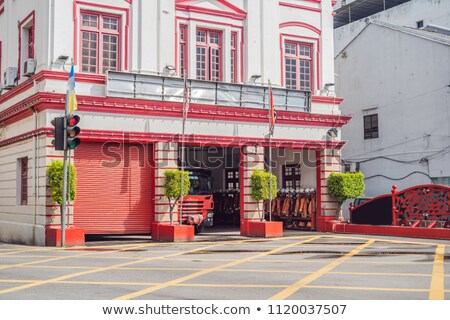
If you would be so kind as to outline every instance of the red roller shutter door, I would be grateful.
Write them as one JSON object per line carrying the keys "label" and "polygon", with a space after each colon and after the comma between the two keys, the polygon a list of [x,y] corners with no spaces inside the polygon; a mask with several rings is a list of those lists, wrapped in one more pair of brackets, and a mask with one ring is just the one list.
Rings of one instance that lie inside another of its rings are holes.
{"label": "red roller shutter door", "polygon": [[152,148],[150,144],[146,146],[134,144],[108,144],[108,148],[102,150],[103,143],[86,143],[81,143],[75,152],[75,163],[77,171],[77,194],[75,205],[74,225],[83,228],[87,234],[131,234],[150,233],[153,214],[152,194],[153,174],[151,168]]}

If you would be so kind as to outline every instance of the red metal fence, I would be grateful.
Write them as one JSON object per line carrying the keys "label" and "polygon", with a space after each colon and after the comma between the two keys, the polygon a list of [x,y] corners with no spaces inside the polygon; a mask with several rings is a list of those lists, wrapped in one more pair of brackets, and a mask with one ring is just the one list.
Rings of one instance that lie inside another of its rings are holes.
{"label": "red metal fence", "polygon": [[[383,195],[366,202],[356,207],[351,204],[350,211],[351,223],[358,224],[380,225],[409,226],[414,227],[437,228],[450,228],[450,187],[439,185],[419,185],[397,192],[397,188],[394,184],[390,194]],[[391,208],[389,209],[385,200],[392,202]]]}
{"label": "red metal fence", "polygon": [[450,217],[450,187],[439,185],[421,185],[412,187],[398,192],[395,184],[392,189],[392,205],[393,225],[406,225],[428,227],[443,227],[450,224],[448,220]]}

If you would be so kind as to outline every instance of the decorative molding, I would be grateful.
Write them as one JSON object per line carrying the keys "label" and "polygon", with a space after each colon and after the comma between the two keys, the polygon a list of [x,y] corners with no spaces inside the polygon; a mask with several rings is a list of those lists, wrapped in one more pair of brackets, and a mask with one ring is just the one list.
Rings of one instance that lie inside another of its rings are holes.
{"label": "decorative molding", "polygon": [[[35,31],[36,33],[35,26],[36,28],[35,21],[35,10],[33,10],[21,21],[18,24],[18,64],[17,79],[19,80],[21,77],[21,73],[22,69],[21,66],[22,60],[21,62],[22,52],[22,28],[24,24],[26,24],[31,21],[31,25],[33,26],[33,38],[35,42]],[[34,52],[34,47],[33,50]]]}
{"label": "decorative molding", "polygon": [[[120,31],[120,37],[123,37],[124,45],[123,50],[125,51],[120,50],[120,56],[124,56],[123,67],[121,70],[128,70],[129,66],[129,41],[130,15],[130,9],[128,8],[119,7],[94,3],[76,0],[73,0],[73,21],[74,49],[73,56],[75,65],[78,65],[79,47],[79,32],[80,34],[78,17],[77,13],[80,6],[94,7],[100,9],[104,9],[113,10],[118,12],[122,12],[126,19],[120,19],[125,21],[121,21],[124,25],[124,36]],[[131,4],[131,0],[124,0],[128,2]]]}
{"label": "decorative molding", "polygon": [[295,4],[291,3],[285,2],[280,1],[279,4],[281,6],[297,9],[302,10],[310,11],[320,13],[322,12],[322,9],[316,8],[300,5]]}
{"label": "decorative molding", "polygon": [[[55,80],[68,81],[69,76],[69,72],[63,72],[47,70],[42,70],[17,86],[11,89],[4,94],[0,95],[0,104],[5,102],[10,99],[11,99],[29,89],[35,85],[35,83],[39,83],[45,80]],[[106,76],[97,74],[75,73],[75,78],[77,82],[91,83],[96,84],[106,85]]]}
{"label": "decorative molding", "polygon": [[318,34],[319,35],[321,35],[321,30],[309,24],[297,21],[291,21],[287,22],[281,23],[279,25],[280,30],[281,28],[290,27],[299,27],[308,29]]}
{"label": "decorative molding", "polygon": [[[127,143],[144,143],[167,142],[181,142],[182,138],[180,134],[165,134],[161,133],[124,131],[100,130],[95,130],[85,129],[80,134],[80,140],[91,142],[109,142],[113,141]],[[266,138],[243,137],[201,135],[187,135],[184,142],[188,145],[226,146],[228,147],[234,146],[238,147],[251,146],[268,147],[268,142]],[[345,143],[344,141],[337,141],[333,142],[317,140],[274,139],[272,139],[272,147],[277,148],[302,149],[314,150],[318,151],[325,148],[330,149],[341,149]],[[47,127],[30,131],[20,135],[0,141],[0,148],[8,145],[29,139],[35,136],[45,135],[48,137],[52,137],[53,128]]]}
{"label": "decorative molding", "polygon": [[291,40],[288,38],[293,38],[298,39],[295,41],[301,42],[305,42],[313,44],[315,55],[313,58],[313,63],[316,67],[313,71],[314,74],[312,78],[313,83],[315,78],[315,84],[313,88],[317,87],[319,90],[321,87],[321,81],[320,74],[321,70],[320,65],[320,60],[321,42],[319,37],[313,37],[301,36],[293,34],[280,33],[280,52],[284,53],[280,56],[281,74],[282,85],[285,86],[285,75],[284,46],[284,40]]}
{"label": "decorative molding", "polygon": [[331,104],[338,105],[342,103],[344,99],[342,98],[337,97],[325,96],[314,95],[313,97],[312,95],[312,102],[315,103]]}
{"label": "decorative molding", "polygon": [[225,0],[215,0],[219,3],[230,9],[232,12],[228,11],[213,9],[205,8],[198,6],[190,4],[196,0],[176,0],[176,10],[188,12],[200,13],[203,14],[224,17],[226,17],[237,20],[245,20],[247,13],[244,11]]}

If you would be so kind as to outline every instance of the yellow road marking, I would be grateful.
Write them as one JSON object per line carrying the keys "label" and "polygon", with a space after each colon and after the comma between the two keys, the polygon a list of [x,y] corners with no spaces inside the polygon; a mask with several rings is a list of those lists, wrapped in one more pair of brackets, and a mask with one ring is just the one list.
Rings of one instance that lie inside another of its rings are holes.
{"label": "yellow road marking", "polygon": [[62,281],[58,281],[58,283],[65,284],[86,285],[109,285],[107,286],[116,285],[128,285],[143,286],[156,285],[160,283],[144,282],[131,282],[111,281],[112,282],[104,281],[76,281],[64,280]]}
{"label": "yellow road marking", "polygon": [[301,241],[298,243],[293,243],[279,247],[275,249],[265,252],[259,254],[254,256],[248,257],[225,264],[202,270],[189,275],[172,280],[160,285],[155,286],[132,293],[115,298],[114,300],[126,300],[134,298],[165,288],[179,284],[186,281],[220,270],[250,261],[256,259],[260,257],[269,255],[287,248],[303,243],[307,242],[312,241],[321,237],[322,236],[316,236],[309,239]]}
{"label": "yellow road marking", "polygon": [[[410,273],[384,272],[355,272],[351,271],[345,272],[346,271],[334,272],[332,271],[328,274],[351,275],[359,275],[382,276],[390,276],[413,277],[430,277],[433,275],[427,274]],[[114,269],[119,270],[142,271],[198,271],[205,270],[202,268],[187,268],[179,267],[181,268],[171,267],[120,267]],[[49,269],[98,269],[98,267],[88,266],[36,266],[24,266],[20,268]],[[222,272],[240,273],[279,273],[279,270],[257,269],[223,269]],[[316,271],[306,271],[288,270],[284,270],[283,273],[300,274],[310,274]],[[38,280],[31,280],[28,282],[34,282]],[[444,275],[444,277],[450,277],[450,275]],[[0,282],[4,282],[4,280],[0,279]]]}
{"label": "yellow road marking", "polygon": [[[254,269],[223,269],[222,272],[234,272],[232,273],[241,272],[261,273],[280,273],[280,270],[274,270]],[[309,274],[313,272],[314,271],[305,271],[287,270],[283,270],[282,274],[283,273],[302,274]]]}
{"label": "yellow road marking", "polygon": [[404,240],[400,240],[386,239],[381,237],[379,238],[357,237],[359,236],[352,237],[342,236],[333,235],[335,236],[330,236],[330,238],[345,239],[356,239],[369,241],[367,240],[373,240],[379,242],[384,242],[400,244],[409,244],[428,245],[440,245],[440,243],[432,242],[409,241]]}
{"label": "yellow road marking", "polygon": [[67,266],[57,266],[49,265],[41,266],[31,265],[28,265],[24,266],[19,266],[15,268],[25,268],[44,269],[94,269],[99,267],[92,266],[71,266],[73,265]]}
{"label": "yellow road marking", "polygon": [[[42,260],[28,262],[10,265],[8,265],[0,267],[0,270],[12,268],[17,267],[21,267],[25,266],[38,264],[48,262],[62,260],[81,257],[90,255],[95,254],[100,254],[97,252],[93,252],[95,253],[89,252],[85,252],[79,254],[63,256],[58,257],[54,257]],[[139,248],[143,246],[141,245],[134,245],[132,246],[130,245],[127,246],[131,246],[128,250],[132,248]],[[115,252],[119,252],[127,249],[120,249],[115,251]],[[114,251],[107,251],[109,252],[103,252],[105,253],[109,253]]]}
{"label": "yellow road marking", "polygon": [[187,268],[165,267],[124,267],[122,268],[117,268],[118,270],[122,270],[141,271],[147,271],[145,270],[154,271],[195,271],[204,270],[201,268]]}
{"label": "yellow road marking", "polygon": [[[406,265],[422,265],[431,264],[434,262],[398,262],[392,261],[394,262],[388,261],[385,262],[381,261],[377,261],[360,260],[356,261],[348,261],[345,263],[354,264],[366,264],[397,265],[397,264],[401,265],[405,264]],[[294,260],[270,259],[271,260],[257,259],[252,262],[269,263],[288,263],[286,264],[293,263],[320,263],[325,264],[329,262],[322,259]],[[219,259],[199,258],[169,258],[165,260],[178,261],[193,261],[191,260],[200,261],[214,261],[221,262],[232,261],[236,261],[233,259],[229,259],[225,258]]]}
{"label": "yellow road marking", "polygon": [[214,258],[206,258],[200,257],[197,257],[193,258],[166,258],[163,260],[176,261],[199,261],[203,262],[205,261],[218,262],[222,262],[235,261],[235,259],[227,258],[218,259]]}
{"label": "yellow road marking", "polygon": [[434,262],[431,282],[429,296],[429,300],[444,300],[444,261],[445,245],[438,245],[436,249]]}
{"label": "yellow road marking", "polygon": [[[285,285],[275,285],[253,284],[187,284],[181,283],[183,284],[177,284],[173,286],[178,287],[217,287],[228,288],[226,287],[233,288],[282,288],[287,286]],[[161,285],[161,283],[157,283],[129,282],[100,282],[78,281],[61,281],[57,283],[69,284],[73,284],[96,285],[125,285],[146,286],[150,286]]]}
{"label": "yellow road marking", "polygon": [[382,287],[378,288],[374,287],[366,287],[344,286],[337,286],[315,285],[305,285],[304,288],[325,289],[333,289],[344,290],[373,291],[386,291],[407,292],[427,292],[428,290],[429,289],[409,288],[388,288]]}
{"label": "yellow road marking", "polygon": [[358,253],[372,244],[375,240],[370,240],[362,245],[357,247],[348,253],[344,256],[334,261],[310,275],[303,279],[297,282],[280,292],[268,299],[271,300],[279,300],[286,299],[300,289],[333,269]]}
{"label": "yellow road marking", "polygon": [[173,286],[178,287],[219,287],[228,288],[226,287],[233,288],[283,288],[288,286],[286,285],[275,285],[255,284],[191,284],[179,283],[181,284],[176,284]]}
{"label": "yellow road marking", "polygon": [[11,279],[0,279],[0,283],[26,283],[35,282],[35,280],[27,280]]}
{"label": "yellow road marking", "polygon": [[[428,289],[410,288],[401,288],[369,287],[341,286],[313,285],[307,285],[303,288],[322,289],[351,290],[378,291],[386,291],[409,292],[428,292]],[[192,284],[181,283],[173,285],[176,287],[225,287],[260,288],[285,288],[289,286],[287,285],[244,284]],[[118,282],[96,281],[75,281],[65,280],[57,282],[62,284],[87,285],[125,285],[144,286],[161,285],[161,283],[143,282]],[[0,280],[0,283],[32,283],[36,281],[32,280],[20,280],[14,279],[12,280]],[[443,290],[448,294],[450,290]]]}
{"label": "yellow road marking", "polygon": [[[352,264],[376,264],[387,265],[391,264],[394,265],[398,264],[402,265],[405,264],[422,265],[431,264],[434,262],[395,262],[385,261],[387,262],[379,261],[375,261],[359,260],[357,261],[348,261],[345,263]],[[266,262],[285,263],[324,263],[324,264],[328,261],[316,259],[309,259],[307,260],[255,260],[255,262]]]}
{"label": "yellow road marking", "polygon": [[[4,294],[13,292],[45,284],[52,283],[60,281],[65,280],[79,276],[86,275],[118,268],[127,266],[143,262],[161,259],[166,256],[159,257],[155,257],[145,258],[137,261],[133,261],[95,269],[91,270],[88,270],[80,272],[54,278],[40,281],[11,288],[2,290],[0,290],[0,294]],[[211,245],[209,246],[203,247],[187,251],[175,253],[167,256],[174,256],[196,251],[203,250],[213,247],[220,246],[218,245]]]}
{"label": "yellow road marking", "polygon": [[[0,270],[12,268],[21,267],[30,265],[37,264],[54,261],[63,260],[69,258],[66,256],[62,257],[55,257],[47,259],[35,261],[32,261],[18,264],[6,265],[0,267]],[[73,256],[70,257],[79,257],[83,255],[87,255],[85,254],[87,253]]]}
{"label": "yellow road marking", "polygon": [[396,272],[391,273],[373,272],[329,272],[329,274],[333,274],[352,275],[362,275],[381,276],[395,276],[414,277],[429,277],[432,275],[428,274],[424,274],[408,273],[394,273]]}
{"label": "yellow road marking", "polygon": [[12,251],[11,253],[11,251],[4,253],[0,253],[0,257],[6,257],[8,255],[12,255],[17,253],[21,253],[33,251],[35,250],[20,250],[18,251]]}
{"label": "yellow road marking", "polygon": [[[100,256],[97,254],[102,254],[101,252],[85,252],[87,253],[82,253],[69,256],[64,256],[64,258],[79,257],[83,257],[83,259],[92,259],[101,260],[99,259],[108,260],[114,259],[119,260],[139,260],[143,258],[141,257],[136,257],[122,256],[118,257],[110,256]],[[46,255],[17,255],[19,256],[5,257],[6,258],[49,258],[53,257],[56,258],[56,257],[60,258],[63,256],[50,255],[52,256]],[[116,249],[118,250],[113,251],[113,253],[121,252],[124,250],[128,250],[126,249]],[[108,252],[104,252],[103,254],[107,254],[111,253],[112,251]]]}

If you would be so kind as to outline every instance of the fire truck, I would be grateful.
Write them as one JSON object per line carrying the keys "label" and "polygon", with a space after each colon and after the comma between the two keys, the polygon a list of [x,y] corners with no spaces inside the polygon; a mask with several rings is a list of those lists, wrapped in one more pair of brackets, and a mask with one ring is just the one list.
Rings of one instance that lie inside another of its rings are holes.
{"label": "fire truck", "polygon": [[211,227],[213,224],[213,214],[214,205],[212,191],[212,177],[210,171],[201,169],[185,169],[189,171],[190,189],[188,195],[183,197],[182,205],[179,205],[179,210],[182,210],[182,223],[195,226],[195,234],[201,233],[205,227]]}

